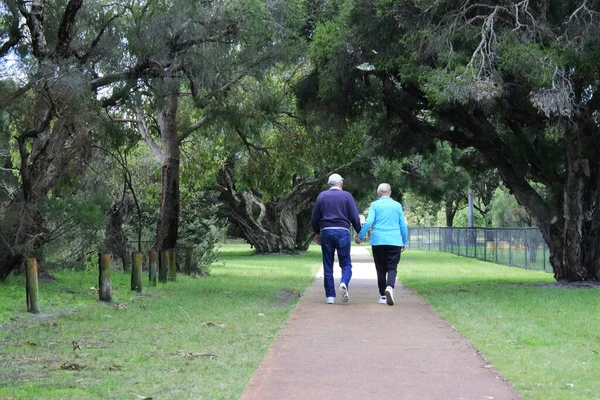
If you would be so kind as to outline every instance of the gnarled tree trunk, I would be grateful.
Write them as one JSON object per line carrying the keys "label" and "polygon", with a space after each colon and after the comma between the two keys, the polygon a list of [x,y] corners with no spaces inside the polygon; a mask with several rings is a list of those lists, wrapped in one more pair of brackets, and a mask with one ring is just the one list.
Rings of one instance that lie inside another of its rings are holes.
{"label": "gnarled tree trunk", "polygon": [[[255,192],[242,192],[237,190],[234,181],[232,160],[230,160],[219,172],[217,179],[217,188],[220,193],[219,199],[226,205],[228,217],[239,227],[247,241],[260,253],[284,253],[295,254],[300,250],[306,250],[312,236],[312,230],[306,228],[310,226],[310,215],[306,219],[306,214],[310,209],[323,184],[322,178],[298,183],[294,186],[289,194],[272,200],[268,203],[264,204],[259,193]],[[304,217],[299,219],[299,215]]]}

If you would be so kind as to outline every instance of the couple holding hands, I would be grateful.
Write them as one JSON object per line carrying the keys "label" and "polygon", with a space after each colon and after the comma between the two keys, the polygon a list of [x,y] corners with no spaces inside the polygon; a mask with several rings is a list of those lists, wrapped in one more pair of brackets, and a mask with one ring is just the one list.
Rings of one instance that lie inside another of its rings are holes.
{"label": "couple holding hands", "polygon": [[337,250],[339,264],[342,271],[340,289],[342,302],[349,302],[349,284],[352,274],[352,267],[350,253],[350,227],[352,226],[358,234],[355,240],[357,244],[365,240],[367,233],[371,230],[370,243],[376,268],[380,304],[394,305],[394,291],[398,263],[408,241],[408,229],[401,204],[391,198],[391,186],[382,182],[377,189],[378,200],[371,203],[366,221],[361,225],[357,207],[353,197],[349,192],[343,190],[343,178],[338,174],[333,174],[328,179],[329,189],[320,193],[314,206],[311,221],[317,244],[321,245],[324,271],[324,285],[327,304],[335,304],[336,294],[333,273],[334,254]]}

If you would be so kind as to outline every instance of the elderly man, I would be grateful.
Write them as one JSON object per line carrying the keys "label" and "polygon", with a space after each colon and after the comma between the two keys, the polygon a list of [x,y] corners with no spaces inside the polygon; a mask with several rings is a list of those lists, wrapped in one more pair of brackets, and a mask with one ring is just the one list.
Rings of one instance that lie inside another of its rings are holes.
{"label": "elderly man", "polygon": [[374,201],[370,206],[367,218],[356,238],[356,243],[360,243],[365,237],[369,229],[373,228],[370,241],[376,268],[378,285],[380,296],[378,303],[383,304],[394,305],[394,292],[398,263],[408,241],[408,230],[402,206],[390,197],[392,192],[390,185],[382,182],[377,189],[378,200]]}
{"label": "elderly man", "polygon": [[360,231],[360,220],[357,207],[353,196],[348,192],[342,190],[344,181],[340,174],[333,174],[328,178],[329,189],[320,193],[314,206],[311,221],[312,227],[315,234],[315,241],[321,246],[324,272],[324,285],[327,304],[334,304],[336,295],[333,273],[334,254],[337,250],[338,259],[342,272],[342,276],[340,284],[341,299],[343,303],[349,301],[349,293],[348,289],[352,273],[350,253],[351,240],[350,235],[350,226],[354,228],[356,232]]}

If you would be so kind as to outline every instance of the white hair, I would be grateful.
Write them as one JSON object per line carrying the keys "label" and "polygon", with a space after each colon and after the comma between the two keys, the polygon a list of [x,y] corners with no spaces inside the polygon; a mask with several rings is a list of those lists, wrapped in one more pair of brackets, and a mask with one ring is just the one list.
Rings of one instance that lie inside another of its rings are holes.
{"label": "white hair", "polygon": [[391,194],[391,186],[387,183],[382,183],[378,185],[377,192],[379,196],[383,195],[387,195]]}

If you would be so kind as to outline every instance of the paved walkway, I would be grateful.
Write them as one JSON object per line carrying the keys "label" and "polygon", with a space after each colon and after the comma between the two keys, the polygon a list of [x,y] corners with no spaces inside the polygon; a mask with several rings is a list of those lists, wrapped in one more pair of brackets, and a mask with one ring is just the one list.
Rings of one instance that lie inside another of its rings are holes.
{"label": "paved walkway", "polygon": [[[422,400],[521,399],[519,393],[485,362],[478,352],[418,295],[399,283],[396,287],[396,306],[377,304],[378,296],[374,266],[366,245],[352,247],[353,275],[349,288],[350,303],[341,303],[339,295],[334,305],[325,304],[322,274],[318,275],[314,283],[299,301],[289,320],[272,346],[242,395],[240,400],[299,399],[341,399],[348,400],[393,399]],[[336,281],[338,285],[340,269],[336,267]]]}

